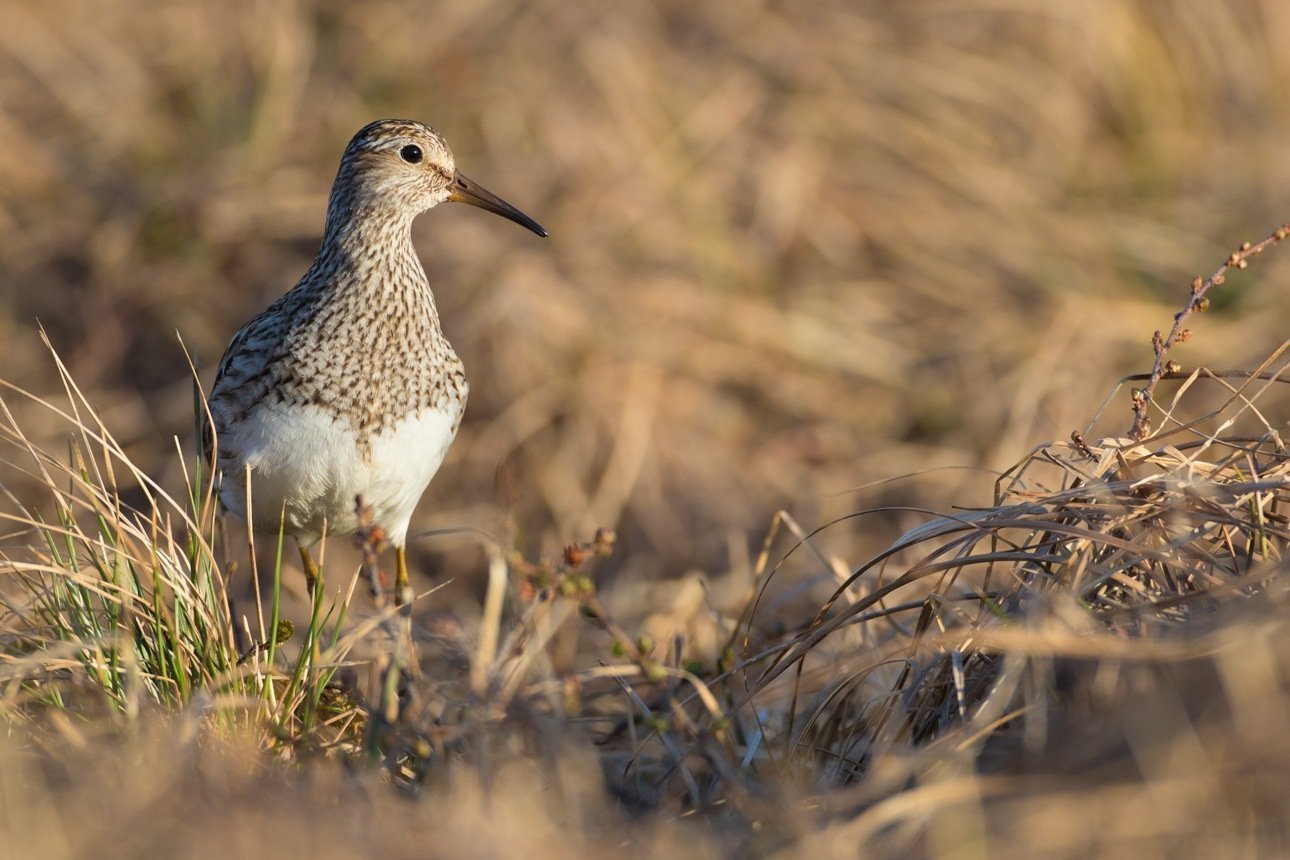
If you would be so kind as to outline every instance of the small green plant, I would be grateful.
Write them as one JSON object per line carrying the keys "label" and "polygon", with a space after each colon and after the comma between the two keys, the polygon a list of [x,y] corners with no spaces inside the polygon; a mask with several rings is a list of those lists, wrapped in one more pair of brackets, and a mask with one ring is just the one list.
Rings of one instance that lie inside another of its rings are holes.
{"label": "small green plant", "polygon": [[[0,438],[7,467],[21,470],[45,489],[44,498],[21,504],[10,495],[15,510],[0,511],[8,532],[0,560],[4,573],[0,601],[7,619],[0,633],[5,661],[0,677],[6,695],[0,701],[0,719],[29,721],[48,707],[85,715],[104,711],[130,720],[148,709],[173,712],[199,706],[219,721],[267,727],[279,742],[311,737],[325,723],[340,727],[361,723],[358,712],[336,713],[335,705],[346,700],[331,687],[336,669],[353,641],[342,636],[349,599],[326,605],[320,589],[294,658],[282,660],[295,628],[280,617],[282,572],[280,539],[269,578],[269,617],[252,646],[238,651],[238,619],[232,617],[225,574],[215,551],[217,504],[199,456],[186,463],[181,445],[175,447],[190,481],[185,494],[177,499],[135,466],[51,349],[66,399],[61,405],[4,382],[0,405]],[[61,458],[34,444],[16,423],[7,401],[13,397],[28,398],[46,409],[67,427],[67,452]],[[328,733],[332,740],[346,736],[343,730]]]}

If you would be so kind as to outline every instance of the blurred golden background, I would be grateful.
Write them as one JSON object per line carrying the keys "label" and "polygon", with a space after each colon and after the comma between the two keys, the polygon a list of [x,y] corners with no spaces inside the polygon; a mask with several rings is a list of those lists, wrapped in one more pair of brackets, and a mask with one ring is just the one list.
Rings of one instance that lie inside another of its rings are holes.
{"label": "blurred golden background", "polygon": [[[547,242],[466,207],[444,207],[418,220],[415,235],[451,339],[473,380],[467,419],[412,528],[479,526],[533,556],[611,525],[621,536],[609,577],[620,583],[745,568],[779,507],[808,529],[859,509],[989,504],[994,476],[1040,443],[1084,427],[1121,374],[1149,369],[1151,331],[1166,326],[1193,277],[1287,218],[1290,181],[1290,7],[1281,2],[832,2],[612,3],[487,0],[229,3],[0,2],[0,376],[44,395],[57,384],[39,324],[136,461],[171,487],[181,486],[173,436],[192,452],[191,383],[179,339],[198,357],[206,385],[232,332],[302,275],[320,238],[329,184],[349,135],[377,116],[421,118],[447,136],[464,171],[541,221],[552,233]],[[1194,342],[1174,355],[1186,365],[1248,366],[1282,338],[1286,301],[1272,287],[1287,270],[1284,253],[1222,287]],[[891,510],[829,527],[821,546],[852,563],[920,518]],[[412,543],[421,568],[460,574],[480,567],[470,542],[430,538]],[[33,438],[66,431],[45,412],[16,416]],[[1123,393],[1095,432],[1124,433],[1131,419]],[[21,499],[22,475],[9,469],[0,481]]]}

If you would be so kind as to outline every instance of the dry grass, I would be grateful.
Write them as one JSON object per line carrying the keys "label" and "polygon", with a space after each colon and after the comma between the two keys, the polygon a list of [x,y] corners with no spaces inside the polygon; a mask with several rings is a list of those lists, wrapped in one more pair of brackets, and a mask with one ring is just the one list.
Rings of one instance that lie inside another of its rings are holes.
{"label": "dry grass", "polygon": [[[1085,2],[1054,9],[966,2],[604,6],[548,3],[115,4],[0,2],[0,378],[37,395],[4,394],[2,708],[10,737],[0,772],[0,834],[35,856],[258,856],[306,845],[314,855],[481,853],[732,852],[958,856],[1277,855],[1287,844],[1284,537],[1283,249],[1210,292],[1212,307],[1155,392],[1154,435],[1135,443],[1127,387],[1088,421],[1113,379],[1149,368],[1151,343],[1197,271],[1285,218],[1289,15],[1280,3]],[[427,599],[417,627],[421,665],[389,713],[387,619],[347,580],[315,608],[297,600],[290,570],[256,604],[246,573],[213,563],[208,502],[177,454],[192,451],[190,377],[176,331],[209,372],[232,330],[302,273],[320,232],[327,183],[348,134],[380,114],[424,118],[448,135],[463,168],[549,226],[546,244],[456,208],[421,219],[418,238],[450,335],[475,381],[467,422],[417,522],[480,529],[489,537],[421,540],[417,567],[458,584]],[[605,525],[619,534],[612,555],[540,562]],[[277,610],[297,623],[293,640],[238,664],[247,644],[269,644]],[[361,761],[373,754],[414,803],[400,803]],[[37,318],[70,371],[62,378],[38,338]]]}
{"label": "dry grass", "polygon": [[[786,628],[768,603],[794,552],[819,552],[814,535],[757,558],[757,588],[735,616],[707,609],[693,642],[632,633],[597,596],[594,567],[616,548],[609,532],[541,564],[494,553],[481,624],[472,636],[447,619],[424,618],[410,650],[389,610],[350,613],[363,571],[316,604],[300,642],[268,642],[266,607],[257,612],[263,646],[236,658],[234,621],[208,535],[210,496],[200,483],[184,501],[169,497],[132,466],[70,381],[63,418],[76,431],[68,467],[29,443],[15,424],[3,428],[6,447],[35,463],[59,518],[47,524],[24,512],[3,517],[27,542],[2,561],[9,593],[0,622],[0,714],[10,731],[0,795],[0,830],[28,856],[75,857],[88,845],[108,844],[107,857],[162,852],[202,858],[309,844],[318,855],[421,850],[431,838],[436,854],[661,854],[851,852],[858,843],[877,856],[1107,855],[1275,855],[1287,846],[1287,658],[1285,560],[1290,459],[1269,415],[1285,413],[1290,369],[1283,348],[1238,381],[1196,372],[1156,411],[1154,436],[1043,445],[1003,475],[993,506],[931,518],[858,567],[835,565],[836,587],[809,623]],[[153,494],[143,511],[119,502],[130,484]],[[718,642],[713,663],[693,656],[703,641]],[[279,612],[279,571],[273,571],[272,617]],[[388,780],[416,802],[396,804]]]}

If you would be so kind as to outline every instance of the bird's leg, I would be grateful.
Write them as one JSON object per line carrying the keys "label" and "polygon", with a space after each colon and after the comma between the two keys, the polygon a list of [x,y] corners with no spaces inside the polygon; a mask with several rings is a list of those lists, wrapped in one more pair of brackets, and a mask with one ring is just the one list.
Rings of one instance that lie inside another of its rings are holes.
{"label": "bird's leg", "polygon": [[411,603],[412,597],[407,567],[405,550],[403,546],[395,546],[396,564],[395,599],[396,606],[401,607]]}
{"label": "bird's leg", "polygon": [[311,556],[305,545],[299,543],[298,548],[302,563],[309,595],[314,598],[315,592],[321,580],[321,572]]}

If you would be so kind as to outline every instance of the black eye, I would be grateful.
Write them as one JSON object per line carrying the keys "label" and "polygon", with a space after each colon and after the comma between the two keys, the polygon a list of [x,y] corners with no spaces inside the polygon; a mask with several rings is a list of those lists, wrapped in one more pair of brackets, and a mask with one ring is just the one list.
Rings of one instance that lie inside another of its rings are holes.
{"label": "black eye", "polygon": [[406,162],[413,164],[419,163],[423,157],[422,149],[418,145],[409,144],[401,148],[400,155]]}

